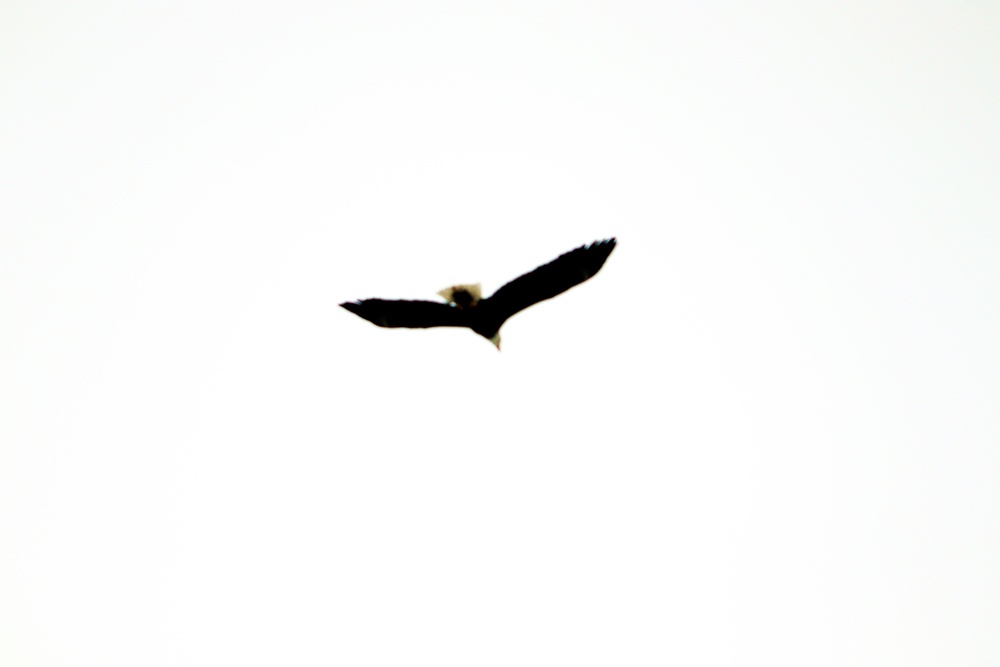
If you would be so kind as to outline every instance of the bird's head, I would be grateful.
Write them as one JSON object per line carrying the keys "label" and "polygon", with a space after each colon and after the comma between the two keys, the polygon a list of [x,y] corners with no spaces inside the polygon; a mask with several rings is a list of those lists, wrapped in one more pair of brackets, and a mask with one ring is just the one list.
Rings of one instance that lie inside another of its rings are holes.
{"label": "bird's head", "polygon": [[500,350],[501,340],[500,333],[498,332],[489,338],[490,342],[494,344],[499,352]]}
{"label": "bird's head", "polygon": [[438,294],[448,302],[453,305],[461,309],[475,307],[481,299],[481,288],[480,284],[467,284],[465,285],[457,285],[440,290]]}

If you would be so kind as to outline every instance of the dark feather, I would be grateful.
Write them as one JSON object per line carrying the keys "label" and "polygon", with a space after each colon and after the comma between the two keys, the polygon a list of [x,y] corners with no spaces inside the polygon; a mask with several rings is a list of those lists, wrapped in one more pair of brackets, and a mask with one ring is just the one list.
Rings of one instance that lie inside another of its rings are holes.
{"label": "dark feather", "polygon": [[517,278],[501,287],[490,297],[480,304],[480,308],[489,307],[500,324],[513,315],[537,303],[554,297],[587,280],[599,271],[616,245],[616,240],[612,238],[572,250],[522,276]]}
{"label": "dark feather", "polygon": [[437,302],[423,301],[369,299],[339,304],[345,309],[381,327],[400,328],[425,328],[445,326],[461,327],[467,325],[461,311],[449,305]]}

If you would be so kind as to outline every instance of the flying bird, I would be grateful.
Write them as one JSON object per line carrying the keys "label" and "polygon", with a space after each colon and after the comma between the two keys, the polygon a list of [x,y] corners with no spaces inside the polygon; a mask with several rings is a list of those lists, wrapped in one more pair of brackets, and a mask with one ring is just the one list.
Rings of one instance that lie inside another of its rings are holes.
{"label": "flying bird", "polygon": [[482,298],[480,284],[453,285],[438,292],[446,303],[418,300],[396,300],[370,299],[341,303],[341,307],[381,327],[400,328],[467,327],[487,339],[500,349],[500,327],[513,315],[537,303],[554,297],[589,279],[599,271],[616,245],[615,237],[574,249],[499,288],[491,297]]}

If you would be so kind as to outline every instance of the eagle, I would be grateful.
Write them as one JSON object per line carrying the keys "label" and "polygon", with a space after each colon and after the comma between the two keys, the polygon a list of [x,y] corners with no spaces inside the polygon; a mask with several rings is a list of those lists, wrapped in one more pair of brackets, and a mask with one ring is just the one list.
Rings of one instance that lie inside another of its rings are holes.
{"label": "eagle", "polygon": [[401,328],[466,327],[488,340],[500,349],[500,329],[507,320],[517,313],[539,302],[550,299],[591,278],[600,270],[616,245],[616,238],[609,238],[576,248],[502,286],[491,297],[483,298],[480,284],[461,284],[442,289],[438,293],[445,301],[364,299],[338,304],[343,308],[380,327]]}

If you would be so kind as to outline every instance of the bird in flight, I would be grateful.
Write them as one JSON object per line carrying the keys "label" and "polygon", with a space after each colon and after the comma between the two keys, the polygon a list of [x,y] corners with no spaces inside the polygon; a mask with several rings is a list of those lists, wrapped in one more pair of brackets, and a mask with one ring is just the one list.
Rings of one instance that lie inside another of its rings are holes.
{"label": "bird in flight", "polygon": [[490,298],[482,298],[480,284],[455,285],[437,292],[447,303],[418,300],[397,300],[369,299],[340,303],[341,307],[381,327],[400,328],[467,327],[487,339],[500,349],[500,327],[513,315],[537,303],[554,297],[589,279],[599,271],[616,245],[615,237],[576,248],[500,287]]}

